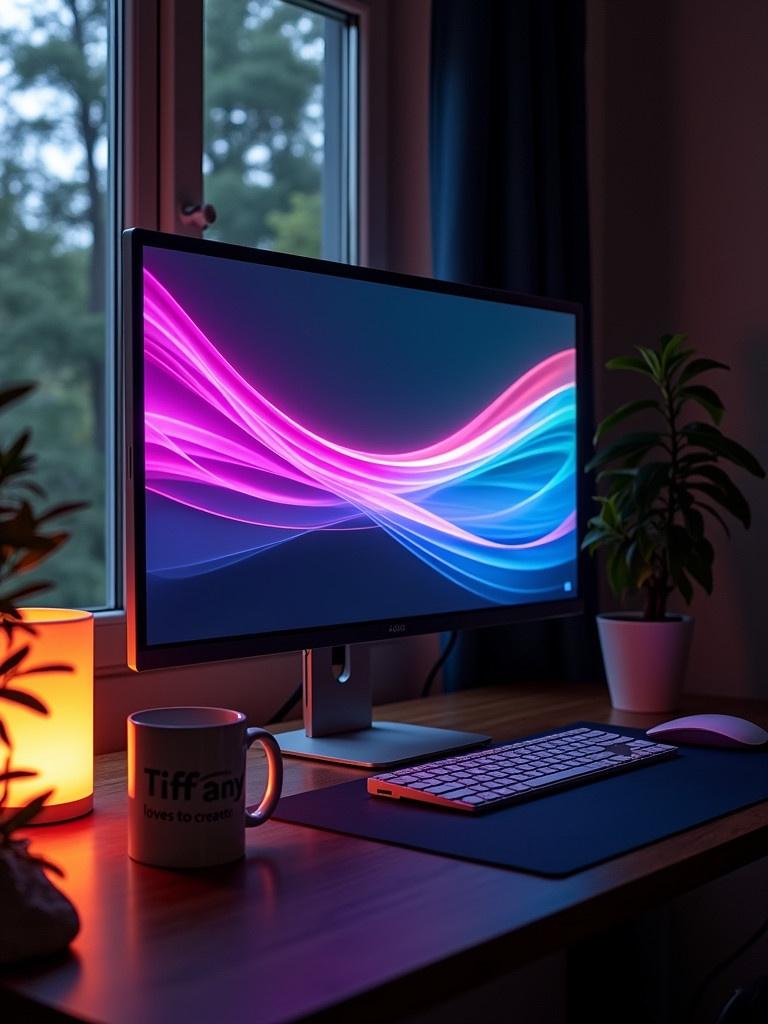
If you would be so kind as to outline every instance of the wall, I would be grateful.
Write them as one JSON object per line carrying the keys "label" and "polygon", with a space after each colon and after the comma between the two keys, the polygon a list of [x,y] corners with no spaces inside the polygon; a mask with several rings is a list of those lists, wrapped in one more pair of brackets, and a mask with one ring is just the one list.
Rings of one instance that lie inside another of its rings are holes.
{"label": "wall", "polygon": [[[635,343],[650,343],[665,331],[686,331],[696,348],[733,366],[716,381],[727,407],[724,429],[768,463],[768,419],[763,392],[768,376],[768,187],[768,134],[766,129],[768,5],[761,0],[647,0],[643,3],[588,0],[591,184],[593,226],[596,366]],[[693,607],[698,626],[687,687],[698,692],[768,697],[768,631],[762,628],[768,549],[768,484],[741,475],[739,482],[752,503],[755,526],[748,534],[736,526],[731,546],[716,534],[716,592],[712,598],[697,597]],[[598,416],[629,392],[629,386],[597,372]]]}
{"label": "wall", "polygon": [[426,276],[431,276],[431,239],[429,193],[429,90],[431,0],[371,0],[370,78],[371,92],[367,167],[363,168],[371,194],[368,222],[370,226],[368,264],[400,272]]}

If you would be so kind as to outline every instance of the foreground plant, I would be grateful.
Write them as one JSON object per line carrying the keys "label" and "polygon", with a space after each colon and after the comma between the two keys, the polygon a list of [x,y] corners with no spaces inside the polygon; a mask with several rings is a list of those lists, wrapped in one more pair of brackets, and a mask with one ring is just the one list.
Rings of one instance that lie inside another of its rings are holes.
{"label": "foreground plant", "polygon": [[[29,452],[30,432],[26,431],[11,441],[7,447],[0,443],[0,629],[5,635],[5,652],[0,657],[0,700],[25,707],[32,714],[47,715],[46,706],[18,682],[44,672],[71,671],[71,666],[28,664],[29,644],[16,645],[16,637],[34,634],[34,628],[23,621],[18,605],[51,587],[49,582],[19,583],[17,579],[36,567],[65,543],[70,534],[58,528],[51,530],[52,524],[62,516],[81,507],[80,503],[64,504],[36,511],[33,505],[45,496],[32,477],[37,458]],[[36,772],[25,769],[15,770],[12,765],[13,742],[7,725],[0,716],[0,848],[12,844],[14,832],[31,823],[51,793],[41,793],[26,805],[11,812],[5,807],[12,780],[32,777]],[[0,391],[0,409],[24,397],[33,389],[33,385],[23,384]]]}
{"label": "foreground plant", "polygon": [[[719,430],[725,409],[717,392],[697,380],[702,374],[729,369],[726,364],[699,356],[685,345],[685,334],[663,335],[658,348],[636,347],[637,355],[614,358],[606,364],[607,369],[640,373],[650,395],[620,406],[600,423],[594,437],[595,446],[610,431],[628,419],[643,413],[651,426],[629,434],[600,448],[585,469],[598,472],[597,479],[607,490],[596,498],[600,512],[590,520],[582,546],[593,554],[601,549],[605,552],[608,583],[619,598],[640,593],[644,599],[643,618],[653,622],[666,618],[668,599],[676,590],[690,604],[696,584],[712,594],[714,550],[707,533],[714,521],[730,536],[728,517],[749,528],[751,520],[750,505],[729,474],[734,466],[754,476],[764,478],[765,471],[753,454]],[[697,418],[703,410],[710,422]]]}

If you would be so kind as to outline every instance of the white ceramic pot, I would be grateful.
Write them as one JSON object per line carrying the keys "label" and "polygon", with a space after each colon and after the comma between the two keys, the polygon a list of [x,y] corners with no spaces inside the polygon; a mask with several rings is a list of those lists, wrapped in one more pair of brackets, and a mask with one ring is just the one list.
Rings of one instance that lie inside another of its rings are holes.
{"label": "white ceramic pot", "polygon": [[671,616],[660,622],[650,622],[643,620],[639,613],[608,613],[596,616],[612,706],[618,710],[634,712],[665,712],[674,710],[678,705],[685,673],[695,620],[690,616]]}

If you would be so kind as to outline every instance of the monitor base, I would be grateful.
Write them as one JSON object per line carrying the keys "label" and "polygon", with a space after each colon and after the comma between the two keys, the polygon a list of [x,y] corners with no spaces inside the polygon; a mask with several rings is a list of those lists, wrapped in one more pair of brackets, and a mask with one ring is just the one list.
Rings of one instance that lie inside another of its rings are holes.
{"label": "monitor base", "polygon": [[428,727],[396,722],[378,721],[367,728],[321,737],[309,737],[303,728],[275,735],[283,755],[306,758],[371,769],[380,769],[466,750],[487,743],[491,737],[480,734]]}

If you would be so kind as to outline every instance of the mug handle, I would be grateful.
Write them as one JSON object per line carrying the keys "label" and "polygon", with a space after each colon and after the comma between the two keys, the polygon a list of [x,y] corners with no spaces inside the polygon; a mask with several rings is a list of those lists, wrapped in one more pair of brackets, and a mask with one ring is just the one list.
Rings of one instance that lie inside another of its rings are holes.
{"label": "mug handle", "polygon": [[245,747],[247,751],[256,740],[263,746],[266,757],[268,769],[268,775],[266,788],[263,798],[255,811],[245,810],[245,827],[254,827],[262,824],[270,818],[276,808],[281,795],[283,778],[283,767],[281,753],[278,743],[272,734],[266,730],[256,727],[246,728],[245,739]]}

